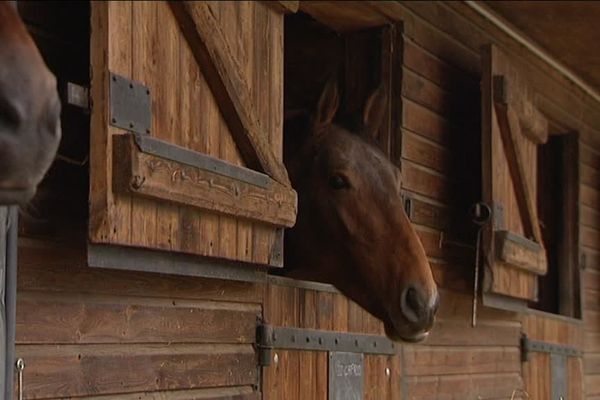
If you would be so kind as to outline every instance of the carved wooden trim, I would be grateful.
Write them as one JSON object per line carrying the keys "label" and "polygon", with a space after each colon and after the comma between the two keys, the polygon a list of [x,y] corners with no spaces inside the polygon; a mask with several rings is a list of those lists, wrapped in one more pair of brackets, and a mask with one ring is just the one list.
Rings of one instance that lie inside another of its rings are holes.
{"label": "carved wooden trim", "polygon": [[204,169],[184,164],[140,151],[131,135],[114,135],[113,139],[114,157],[114,169],[113,190],[171,202],[233,216],[267,223],[278,226],[291,227],[296,222],[297,200],[295,191],[271,179],[269,187],[265,188]]}

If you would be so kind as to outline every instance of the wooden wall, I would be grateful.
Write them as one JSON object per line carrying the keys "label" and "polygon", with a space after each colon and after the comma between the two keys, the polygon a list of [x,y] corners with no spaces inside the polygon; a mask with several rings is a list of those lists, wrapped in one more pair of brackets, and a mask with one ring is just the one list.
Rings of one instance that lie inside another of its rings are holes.
{"label": "wooden wall", "polygon": [[[600,107],[463,4],[430,2],[370,4],[366,13],[363,4],[302,3],[302,8],[330,26],[341,30],[380,25],[395,19],[404,23],[402,110],[402,163],[405,189],[413,194],[413,218],[432,263],[437,281],[443,286],[441,311],[434,331],[424,344],[401,346],[398,357],[367,356],[367,397],[371,399],[508,399],[516,388],[527,389],[533,398],[548,399],[545,383],[531,379],[547,362],[542,355],[522,365],[519,353],[519,338],[523,330],[536,339],[584,347],[584,361],[569,360],[569,380],[575,383],[583,377],[584,386],[570,386],[571,398],[600,399],[600,212],[600,134],[592,127],[600,125]],[[74,396],[87,399],[260,399],[255,389],[260,379],[253,348],[256,319],[263,312],[271,324],[357,332],[381,333],[380,323],[337,293],[163,275],[93,270],[85,267],[85,243],[66,244],[24,238],[21,242],[17,339],[17,355],[25,359],[25,399],[47,399]],[[470,326],[470,294],[472,278],[474,232],[470,227],[466,209],[478,198],[480,46],[492,41],[518,60],[539,93],[538,103],[560,125],[580,132],[581,157],[580,218],[581,250],[586,256],[583,284],[584,314],[583,325],[481,308],[476,329]],[[265,399],[323,399],[326,375],[322,353],[279,352],[279,363],[264,370]],[[391,368],[391,379],[385,380],[385,367]]]}
{"label": "wooden wall", "polygon": [[58,243],[22,239],[20,249],[17,315],[17,357],[24,358],[24,399],[48,399],[73,397],[91,399],[230,399],[243,400],[258,399],[254,393],[259,378],[254,349],[256,322],[261,313],[262,292],[260,287],[250,284],[152,274],[120,272],[92,269],[86,266],[84,246],[75,247]]}

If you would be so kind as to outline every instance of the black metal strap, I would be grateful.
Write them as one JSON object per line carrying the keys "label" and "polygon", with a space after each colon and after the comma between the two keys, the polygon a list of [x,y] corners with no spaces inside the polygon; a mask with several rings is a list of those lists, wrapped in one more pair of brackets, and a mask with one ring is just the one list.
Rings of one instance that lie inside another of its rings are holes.
{"label": "black metal strap", "polygon": [[258,347],[262,352],[262,356],[259,356],[262,365],[269,365],[269,353],[274,349],[304,350],[315,351],[329,351],[387,355],[391,355],[396,353],[396,344],[385,336],[364,334],[346,333],[320,330],[284,327],[273,327],[267,324],[262,324],[258,326],[257,337]]}
{"label": "black metal strap", "polygon": [[527,335],[523,334],[521,340],[522,361],[528,361],[528,356],[530,352],[537,352],[574,357],[581,357],[584,353],[579,349],[571,346],[533,340],[529,339]]}

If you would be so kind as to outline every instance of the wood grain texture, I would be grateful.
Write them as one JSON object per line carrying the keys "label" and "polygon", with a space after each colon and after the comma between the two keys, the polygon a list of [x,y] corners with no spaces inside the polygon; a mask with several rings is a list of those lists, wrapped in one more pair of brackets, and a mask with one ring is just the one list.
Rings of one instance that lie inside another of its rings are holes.
{"label": "wood grain texture", "polygon": [[257,119],[252,113],[249,90],[245,80],[241,75],[237,64],[225,39],[219,23],[211,12],[208,4],[198,3],[171,3],[170,5],[184,36],[189,44],[195,58],[202,70],[241,152],[250,168],[259,169],[268,174],[283,185],[290,185],[286,170],[282,163],[274,154],[267,141],[268,135],[261,134],[257,123]]}
{"label": "wood grain texture", "polygon": [[63,397],[80,396],[91,393],[102,394],[163,390],[182,388],[188,389],[206,387],[249,385],[256,383],[255,353],[250,345],[106,345],[89,345],[85,346],[67,345],[44,347],[23,345],[18,347],[17,356],[28,360],[26,377],[27,383],[24,393],[26,398]]}

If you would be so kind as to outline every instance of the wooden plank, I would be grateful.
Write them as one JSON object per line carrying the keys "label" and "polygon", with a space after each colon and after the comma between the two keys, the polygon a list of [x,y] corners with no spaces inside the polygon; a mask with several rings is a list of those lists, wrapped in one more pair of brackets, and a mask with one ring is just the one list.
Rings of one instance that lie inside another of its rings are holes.
{"label": "wooden plank", "polygon": [[[171,117],[180,114],[181,108],[182,96],[173,95],[174,84],[181,94],[182,77],[179,75],[181,59],[179,32],[172,15],[169,11],[166,3],[157,1],[156,28],[161,31],[156,37],[155,47],[160,50],[162,62],[157,62],[155,75],[157,79],[152,80],[152,94],[158,100],[153,114],[156,113],[156,118],[153,125],[154,134],[160,134],[161,138],[171,143],[177,143],[182,127],[181,119]],[[166,250],[180,250],[179,205],[170,203],[164,203],[157,207],[156,242],[158,248]]]}
{"label": "wooden plank", "polygon": [[580,187],[580,200],[583,205],[596,209],[600,208],[600,190],[597,190],[590,187],[582,184]]}
{"label": "wooden plank", "polygon": [[451,152],[445,147],[441,146],[418,135],[412,133],[408,131],[404,131],[403,134],[402,157],[423,166],[431,168],[443,174],[447,172],[451,163]]}
{"label": "wooden plank", "polygon": [[440,59],[434,54],[423,48],[418,44],[409,36],[405,35],[404,40],[404,52],[403,56],[404,62],[404,66],[412,71],[453,94],[463,93],[469,93],[478,98],[479,94],[478,86],[479,82],[472,76]]}
{"label": "wooden plank", "polygon": [[256,322],[260,309],[257,305],[242,305],[169,299],[159,300],[139,298],[111,297],[78,294],[58,295],[46,292],[27,292],[21,291],[19,295],[17,329],[17,341],[21,344],[37,344],[78,343],[82,344],[103,343],[254,343]]}
{"label": "wooden plank", "polygon": [[432,170],[418,165],[406,159],[403,163],[402,174],[402,184],[403,189],[409,190],[442,202],[451,202],[453,193],[452,188],[452,183],[448,177]]}
{"label": "wooden plank", "polygon": [[458,130],[452,124],[443,117],[410,100],[403,98],[402,119],[402,126],[407,129],[442,145],[448,145],[451,141],[451,137]]}
{"label": "wooden plank", "polygon": [[433,346],[487,346],[491,345],[496,346],[518,346],[520,338],[520,325],[508,322],[479,320],[476,328],[470,327],[470,321],[465,320],[463,321],[441,320],[436,321],[436,326],[423,344]]}
{"label": "wooden plank", "polygon": [[209,85],[242,155],[250,168],[263,171],[285,186],[291,186],[285,168],[272,151],[267,140],[268,134],[260,132],[257,122],[257,118],[252,113],[249,90],[246,82],[242,76],[228,44],[223,36],[223,32],[207,4],[199,3],[170,3],[171,9],[176,18],[197,62],[201,67]]}
{"label": "wooden plank", "polygon": [[[132,14],[132,41],[133,45],[131,54],[132,64],[132,79],[140,82],[151,87],[156,79],[156,65],[153,61],[159,34],[157,24],[157,4],[152,2],[134,2]],[[130,224],[131,234],[131,243],[143,247],[156,248],[157,206],[156,202],[148,199],[140,198],[132,201],[132,207]],[[158,115],[153,115],[153,123],[157,123]],[[113,135],[113,147],[117,137]]]}
{"label": "wooden plank", "polygon": [[452,375],[439,377],[435,376],[417,377],[411,377],[407,379],[407,392],[410,399],[419,400],[444,398],[444,396],[451,393],[451,398],[466,398],[473,396],[478,399],[510,399],[514,389],[523,387],[523,382],[519,373],[500,373],[492,374]]}
{"label": "wooden plank", "polygon": [[257,303],[262,303],[262,293],[259,285],[241,282],[164,275],[148,273],[115,271],[87,268],[85,249],[72,249],[52,243],[45,247],[37,248],[20,246],[18,286],[19,290],[38,290],[52,292],[88,293],[165,298],[180,298]]}
{"label": "wooden plank", "polygon": [[[521,237],[513,234],[507,231],[495,231],[496,238],[497,258],[503,262],[513,267],[525,270],[540,275],[546,274],[547,266],[547,261],[545,252],[541,247],[537,249],[531,247],[526,243],[520,243]],[[528,241],[525,238],[524,242]]]}
{"label": "wooden plank", "polygon": [[583,163],[581,163],[580,169],[581,173],[580,178],[581,176],[581,183],[597,189],[600,188],[600,170],[589,166]]}
{"label": "wooden plank", "polygon": [[464,347],[456,346],[406,346],[404,350],[404,375],[409,376],[434,375],[440,376],[447,375],[463,375],[483,373],[506,373],[510,372],[519,373],[521,369],[520,352],[519,347],[498,347],[491,345],[481,347],[475,346]]}
{"label": "wooden plank", "polygon": [[29,398],[65,397],[145,391],[188,389],[206,387],[252,385],[257,383],[257,378],[255,354],[251,345],[211,345],[103,345],[64,345],[49,347],[22,345],[17,347],[17,356],[27,360],[27,384],[24,389],[24,397]]}
{"label": "wooden plank", "polygon": [[113,195],[110,190],[112,186],[112,153],[110,136],[116,133],[116,129],[108,126],[108,70],[127,76],[132,74],[132,62],[130,58],[132,29],[131,25],[132,13],[132,3],[106,3],[91,4],[91,49],[90,53],[92,70],[91,95],[95,105],[91,113],[90,142],[90,211],[89,234],[91,240],[97,242],[111,241],[118,243],[128,243],[130,239],[130,223],[131,203],[128,195]]}
{"label": "wooden plank", "polygon": [[282,226],[291,226],[295,223],[296,207],[296,192],[272,180],[269,188],[264,188],[212,172],[140,152],[131,135],[119,135],[114,138],[115,164],[114,168],[115,178],[114,191],[124,190],[137,195],[169,201],[206,210],[259,221],[263,221]]}
{"label": "wooden plank", "polygon": [[[474,126],[479,122],[472,111],[478,107],[480,93],[469,86],[460,89],[455,89],[457,93],[453,93],[439,86],[435,83],[420,75],[420,70],[414,71],[411,69],[403,68],[404,79],[402,91],[402,95],[434,112],[447,118],[452,122],[460,124],[469,123]],[[456,96],[461,93],[463,101],[456,101]]]}
{"label": "wooden plank", "polygon": [[92,396],[82,398],[86,400],[163,400],[167,399],[172,400],[259,400],[261,395],[248,386],[234,386],[236,387],[218,388],[200,389],[169,391],[147,392],[142,392],[127,394]]}

